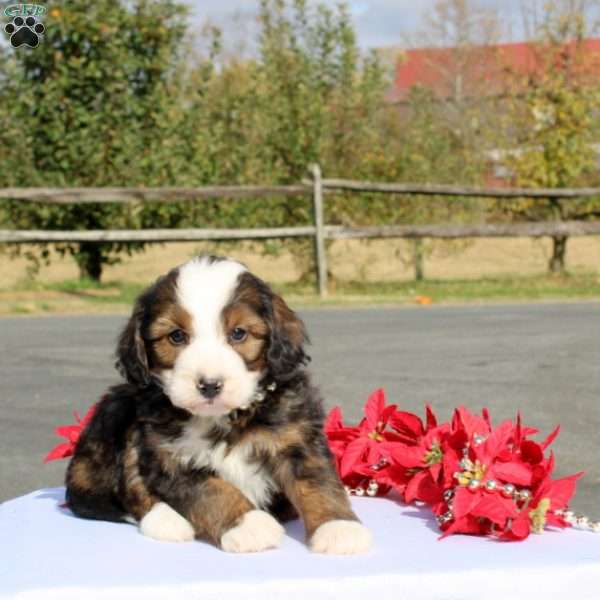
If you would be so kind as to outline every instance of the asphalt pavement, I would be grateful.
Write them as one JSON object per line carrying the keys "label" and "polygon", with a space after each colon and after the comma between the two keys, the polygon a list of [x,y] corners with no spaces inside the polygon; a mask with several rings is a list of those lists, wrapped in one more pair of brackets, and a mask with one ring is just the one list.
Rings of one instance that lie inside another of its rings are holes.
{"label": "asphalt pavement", "polygon": [[[559,475],[585,470],[573,508],[600,519],[600,303],[594,303],[379,309],[326,309],[302,311],[311,337],[312,372],[330,407],[340,404],[348,421],[356,421],[370,392],[379,387],[385,388],[389,400],[407,410],[423,413],[424,405],[430,402],[441,419],[448,419],[453,408],[462,404],[475,411],[487,405],[496,423],[521,411],[525,422],[547,432],[560,423],[563,430],[555,445]],[[40,488],[62,484],[66,460],[45,465],[41,461],[48,450],[61,440],[52,432],[57,425],[73,422],[72,411],[84,412],[119,377],[113,367],[115,340],[126,316],[53,316],[0,318],[0,501]]]}

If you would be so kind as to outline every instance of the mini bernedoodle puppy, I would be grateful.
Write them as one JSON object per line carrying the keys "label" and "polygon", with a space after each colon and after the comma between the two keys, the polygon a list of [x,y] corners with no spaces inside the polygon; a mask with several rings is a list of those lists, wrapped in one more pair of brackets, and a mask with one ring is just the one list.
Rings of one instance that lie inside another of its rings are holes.
{"label": "mini bernedoodle puppy", "polygon": [[208,540],[228,552],[255,552],[279,546],[285,532],[279,521],[302,516],[310,549],[319,553],[352,554],[368,551],[372,537],[352,511],[346,493],[336,473],[323,431],[323,404],[304,367],[308,359],[303,347],[307,339],[302,321],[270,287],[235,260],[205,256],[194,259],[163,276],[140,296],[117,345],[118,366],[128,382],[111,388],[101,400],[90,423],[81,436],[67,471],[67,504],[76,515],[86,518],[115,521],[136,521],[142,534],[164,541]]}

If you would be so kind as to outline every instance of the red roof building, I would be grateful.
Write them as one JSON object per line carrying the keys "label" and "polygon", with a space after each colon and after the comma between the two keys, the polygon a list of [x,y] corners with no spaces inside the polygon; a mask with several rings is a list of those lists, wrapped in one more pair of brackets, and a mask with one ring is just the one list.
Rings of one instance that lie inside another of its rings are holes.
{"label": "red roof building", "polygon": [[[465,48],[428,48],[404,50],[399,57],[394,85],[388,96],[391,102],[402,102],[407,99],[411,89],[416,86],[430,89],[439,97],[448,98],[456,96],[459,92],[462,96],[485,95],[498,95],[504,92],[511,76],[531,76],[541,71],[546,57],[540,46],[529,42],[523,42]],[[585,55],[600,57],[600,39],[587,39],[582,42]],[[594,70],[596,75],[600,75],[600,60],[596,60]],[[565,47],[566,52],[571,53],[575,48],[575,42]]]}

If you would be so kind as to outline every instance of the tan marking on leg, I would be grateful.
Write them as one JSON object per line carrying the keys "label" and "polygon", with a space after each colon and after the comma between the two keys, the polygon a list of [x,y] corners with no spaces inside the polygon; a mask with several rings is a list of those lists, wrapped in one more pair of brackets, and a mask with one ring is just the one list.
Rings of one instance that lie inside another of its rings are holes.
{"label": "tan marking on leg", "polygon": [[79,458],[77,457],[72,459],[71,463],[68,470],[67,478],[70,486],[82,491],[92,490],[94,486],[93,483],[93,473],[92,466],[87,458]]}
{"label": "tan marking on leg", "polygon": [[139,434],[137,431],[128,435],[123,460],[123,472],[124,504],[129,512],[139,521],[148,513],[159,500],[147,488],[141,476],[139,469],[139,454],[138,450],[139,438]]}
{"label": "tan marking on leg", "polygon": [[198,537],[207,538],[218,546],[223,535],[238,524],[246,513],[256,508],[234,485],[215,477],[211,477],[200,485],[198,491],[192,503],[188,505],[179,507],[181,514],[191,522]]}

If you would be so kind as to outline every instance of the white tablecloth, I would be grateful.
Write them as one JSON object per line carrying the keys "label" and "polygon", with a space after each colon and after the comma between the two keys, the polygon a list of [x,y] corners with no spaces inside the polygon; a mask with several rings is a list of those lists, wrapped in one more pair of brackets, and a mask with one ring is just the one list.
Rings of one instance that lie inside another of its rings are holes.
{"label": "white tablecloth", "polygon": [[438,542],[439,533],[427,510],[403,506],[390,499],[353,498],[354,509],[374,534],[375,546],[369,556],[333,557],[311,554],[303,543],[303,529],[299,521],[289,524],[282,548],[258,554],[229,555],[201,542],[175,544],[156,542],[141,535],[133,525],[80,520],[63,507],[63,488],[38,491],[0,505],[0,598],[75,600],[152,600],[156,599],[249,600],[319,600],[323,599],[412,600],[555,600],[600,600],[600,535],[579,531],[549,532],[520,543],[504,543],[460,535]]}

